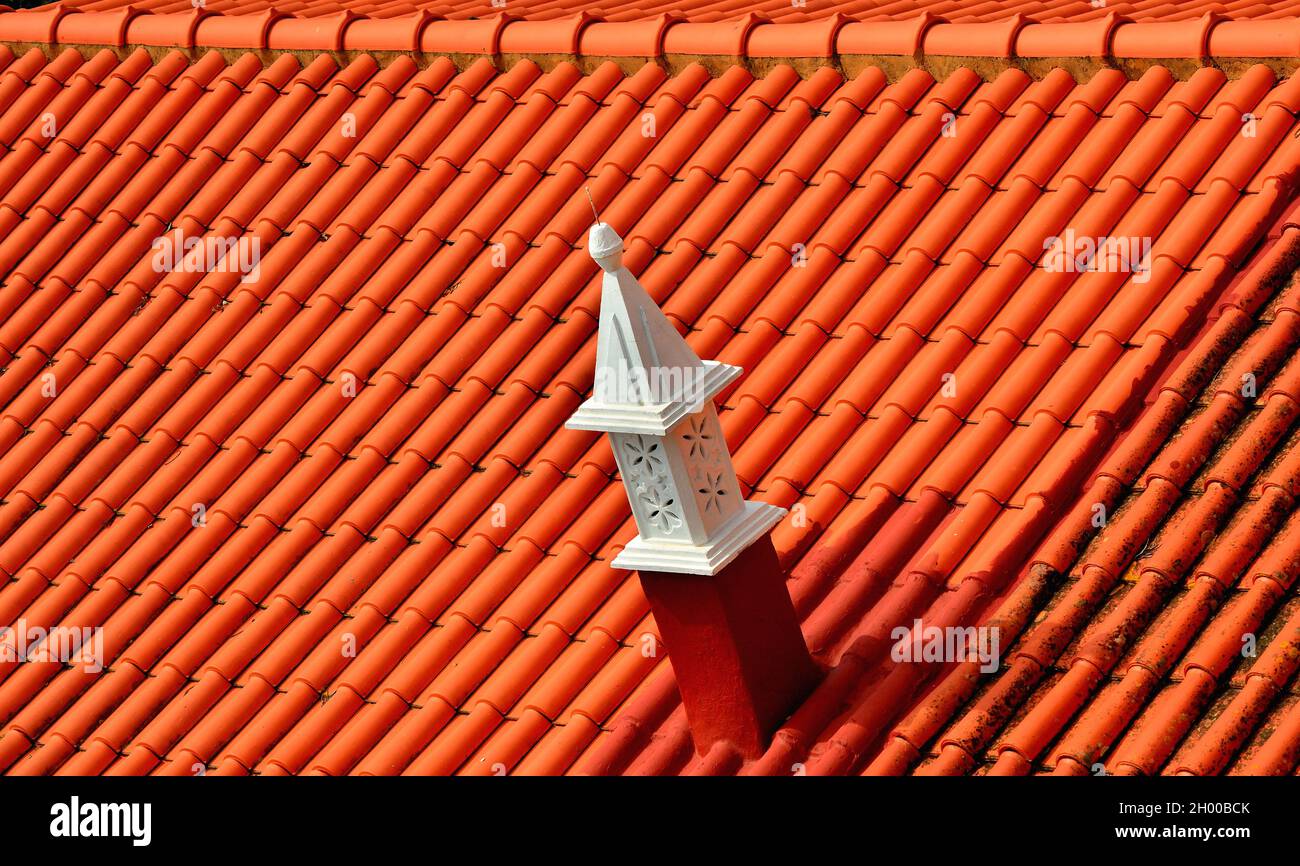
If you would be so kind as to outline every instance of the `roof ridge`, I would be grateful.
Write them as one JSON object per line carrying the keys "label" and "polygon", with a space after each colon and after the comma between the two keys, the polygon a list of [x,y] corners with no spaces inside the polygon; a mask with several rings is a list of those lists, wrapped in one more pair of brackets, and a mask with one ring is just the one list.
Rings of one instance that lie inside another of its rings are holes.
{"label": "roof ridge", "polygon": [[82,11],[57,4],[16,11],[0,5],[0,42],[118,47],[161,47],[295,51],[387,51],[500,57],[546,55],[605,59],[695,57],[758,61],[812,59],[828,62],[851,57],[907,58],[917,64],[962,59],[988,59],[1014,64],[1052,59],[1089,58],[1109,66],[1128,61],[1192,60],[1205,65],[1221,60],[1278,59],[1300,62],[1300,18],[1236,20],[1211,12],[1198,18],[1173,21],[1136,21],[1116,13],[1087,21],[1044,22],[1019,14],[991,22],[955,22],[928,12],[904,20],[868,21],[837,13],[797,23],[775,22],[754,13],[725,21],[695,22],[670,13],[635,21],[611,21],[587,12],[544,20],[518,18],[505,13],[478,19],[444,19],[425,10],[389,18],[372,18],[347,10],[325,16],[301,17],[270,8],[256,13],[228,14],[199,8],[183,13],[156,13],[127,6],[107,11]]}

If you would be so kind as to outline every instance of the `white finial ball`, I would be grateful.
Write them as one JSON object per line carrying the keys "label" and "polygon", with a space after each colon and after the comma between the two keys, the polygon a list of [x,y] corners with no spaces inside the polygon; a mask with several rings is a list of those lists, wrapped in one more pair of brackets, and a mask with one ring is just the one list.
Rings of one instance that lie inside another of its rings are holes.
{"label": "white finial ball", "polygon": [[590,230],[588,249],[591,256],[604,271],[613,272],[619,269],[622,265],[622,255],[624,248],[622,238],[607,224],[601,222],[593,225]]}

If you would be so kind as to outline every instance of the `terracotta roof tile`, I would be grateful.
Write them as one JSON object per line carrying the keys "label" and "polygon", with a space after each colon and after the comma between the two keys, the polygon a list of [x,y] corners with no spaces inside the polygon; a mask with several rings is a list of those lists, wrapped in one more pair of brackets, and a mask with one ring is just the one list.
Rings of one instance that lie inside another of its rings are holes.
{"label": "terracotta roof tile", "polygon": [[[760,20],[719,1],[677,22],[625,3],[573,18],[560,3],[511,3],[513,19],[473,20],[482,4],[282,6],[99,3],[0,14],[0,622],[105,627],[105,672],[0,660],[0,768],[11,773],[742,773],[909,772],[1290,772],[1300,751],[1293,700],[1295,519],[1300,303],[1289,285],[1274,293],[1298,232],[1290,223],[1300,90],[1269,67],[1100,69],[1075,79],[1063,69],[835,67],[847,55],[1157,57],[1251,56],[1266,29],[1289,34],[1291,5],[1252,3],[1224,22],[1182,5],[926,4],[940,19],[917,20],[915,3],[769,4]],[[772,534],[810,647],[830,672],[755,763],[722,748],[695,755],[662,643],[637,579],[607,564],[633,530],[607,445],[562,425],[591,389],[598,305],[591,261],[579,248],[591,217],[583,187],[626,238],[628,264],[699,353],[745,367],[718,405],[744,494],[793,509]],[[1007,636],[1001,673],[890,662],[893,628],[997,623]],[[155,240],[175,232],[258,240],[259,272],[155,267]],[[1044,239],[1064,234],[1150,239],[1150,271],[1047,267]],[[10,48],[2,42],[110,44],[120,49]],[[710,54],[664,67],[626,58]],[[569,56],[506,63],[473,53]],[[1258,656],[1238,657],[1243,632],[1257,635]],[[429,56],[454,34],[458,59]],[[1111,516],[1093,538],[1094,502]],[[382,64],[364,50],[409,51]]]}
{"label": "terracotta roof tile", "polygon": [[[1289,525],[1296,520],[1290,489],[1256,484],[1294,461],[1294,398],[1284,380],[1297,336],[1287,307],[1292,301],[1296,229],[1283,222],[1284,231],[1263,259],[1244,275],[1168,384],[1154,391],[1132,433],[1102,463],[1093,485],[1115,476],[1129,490],[1108,483],[1100,498],[1115,514],[1078,558],[1037,573],[1037,623],[1020,633],[1009,668],[985,685],[956,669],[891,734],[899,742],[888,745],[867,772],[962,772],[1075,774],[1285,772],[1296,752],[1283,724],[1261,726],[1294,670],[1287,629],[1294,614],[1287,592],[1293,580]],[[1243,386],[1246,375],[1259,376],[1265,395]],[[993,699],[999,709],[995,719],[979,708]],[[1147,472],[1130,468],[1139,460],[1147,462]],[[1268,301],[1266,293],[1281,283],[1277,296]]]}

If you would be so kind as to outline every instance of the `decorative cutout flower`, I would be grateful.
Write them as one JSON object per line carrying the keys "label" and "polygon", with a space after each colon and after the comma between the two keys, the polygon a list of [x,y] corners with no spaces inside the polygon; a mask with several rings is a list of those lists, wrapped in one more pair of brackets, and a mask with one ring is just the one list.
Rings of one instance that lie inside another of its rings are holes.
{"label": "decorative cutout flower", "polygon": [[689,449],[688,456],[693,459],[697,457],[707,459],[711,448],[711,443],[714,437],[709,430],[708,417],[702,413],[690,418],[689,423],[690,428],[689,432],[683,434],[683,439],[688,445]]}
{"label": "decorative cutout flower", "polygon": [[675,500],[656,487],[650,489],[641,495],[641,500],[648,516],[648,520],[665,531],[671,531],[682,524],[682,519],[675,509]]}
{"label": "decorative cutout flower", "polygon": [[721,513],[721,498],[727,494],[722,481],[722,473],[711,473],[706,473],[706,484],[697,490],[704,498],[704,508],[706,512],[712,509]]}
{"label": "decorative cutout flower", "polygon": [[625,445],[625,450],[629,463],[629,468],[634,475],[643,472],[651,477],[659,475],[666,467],[664,456],[660,443],[652,438],[638,435],[633,439],[628,440]]}

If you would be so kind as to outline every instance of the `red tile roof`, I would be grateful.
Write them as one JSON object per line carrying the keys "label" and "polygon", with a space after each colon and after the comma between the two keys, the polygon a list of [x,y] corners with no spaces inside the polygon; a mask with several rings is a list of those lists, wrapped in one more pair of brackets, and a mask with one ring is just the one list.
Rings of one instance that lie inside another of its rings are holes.
{"label": "red tile roof", "polygon": [[[934,705],[926,666],[889,664],[887,637],[900,622],[969,623],[1035,611],[1040,540],[1057,538],[1089,494],[1083,486],[1294,197],[1300,83],[1256,64],[1233,79],[1208,66],[1180,81],[1158,64],[1135,80],[1108,68],[1077,84],[1067,72],[904,72],[772,69],[636,66],[554,64],[393,60],[234,56],[29,50],[0,49],[0,570],[0,621],[105,626],[107,672],[0,661],[0,768],[11,773],[464,773],[861,771],[914,739],[885,736],[913,702],[942,731],[961,703]],[[582,244],[590,217],[584,186],[627,242],[627,262],[702,356],[744,366],[747,375],[723,395],[720,414],[747,495],[794,509],[774,535],[811,648],[832,672],[755,765],[726,752],[693,755],[672,678],[636,578],[605,564],[634,531],[606,443],[561,426],[591,387],[599,284]],[[255,235],[264,253],[260,276],[156,272],[150,243],[176,227],[188,234]],[[1043,239],[1065,232],[1155,238],[1150,275],[1042,268]],[[0,16],[0,39],[16,40],[14,19],[75,25],[74,17],[28,12]]]}
{"label": "red tile roof", "polygon": [[[1215,310],[1203,335],[1172,376],[1151,394],[1141,418],[1105,459],[1073,513],[1040,551],[1031,575],[1003,604],[1002,619],[1019,638],[1000,674],[981,684],[966,664],[955,670],[898,726],[866,772],[1023,774],[1027,772],[1141,774],[1290,773],[1300,756],[1300,693],[1292,679],[1300,660],[1300,602],[1291,590],[1300,569],[1300,426],[1300,285],[1293,275],[1300,257],[1300,231],[1293,221]],[[1099,533],[1092,519],[1100,505],[1112,514]]]}

